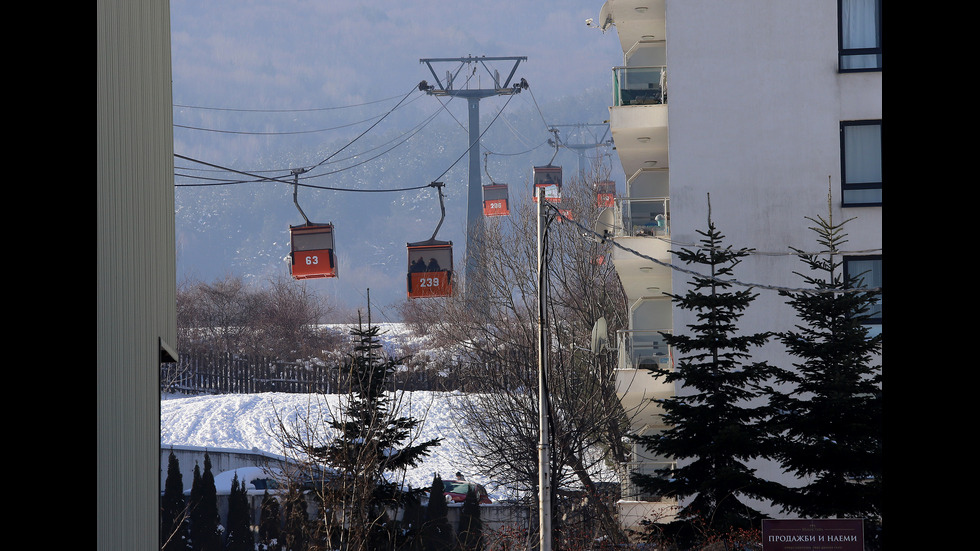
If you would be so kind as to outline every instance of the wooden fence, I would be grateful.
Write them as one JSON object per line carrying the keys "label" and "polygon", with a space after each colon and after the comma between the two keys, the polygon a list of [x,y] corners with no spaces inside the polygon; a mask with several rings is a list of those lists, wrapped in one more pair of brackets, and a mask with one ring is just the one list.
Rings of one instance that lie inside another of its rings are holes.
{"label": "wooden fence", "polygon": [[[296,393],[347,393],[351,388],[336,365],[329,366],[295,363],[263,357],[212,353],[179,354],[179,362],[161,365],[160,384],[162,392],[185,394],[212,394],[277,392]],[[441,391],[462,390],[465,377],[457,372],[447,374],[439,368],[428,368],[414,365],[412,369],[399,371],[392,376],[391,387],[406,391],[436,390]]]}
{"label": "wooden fence", "polygon": [[160,384],[162,392],[193,394],[257,393],[266,392],[308,393],[333,393],[346,391],[339,383],[339,370],[335,367],[301,364],[261,357],[231,355],[226,353],[205,353],[189,355],[181,354],[178,363],[162,364]]}

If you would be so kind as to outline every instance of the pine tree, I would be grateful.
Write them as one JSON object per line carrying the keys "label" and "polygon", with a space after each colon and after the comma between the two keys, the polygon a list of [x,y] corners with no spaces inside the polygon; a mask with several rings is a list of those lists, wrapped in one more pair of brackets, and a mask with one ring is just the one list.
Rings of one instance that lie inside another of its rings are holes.
{"label": "pine tree", "polygon": [[775,388],[769,398],[774,410],[773,429],[778,438],[777,457],[787,471],[805,482],[802,486],[787,489],[779,500],[784,509],[806,517],[860,517],[875,519],[881,514],[882,422],[881,367],[873,362],[881,347],[881,334],[871,336],[865,323],[869,309],[879,301],[876,290],[858,290],[864,285],[860,274],[847,277],[843,274],[841,245],[847,241],[843,223],[835,224],[831,216],[807,219],[817,224],[812,228],[824,252],[814,254],[793,248],[807,269],[807,274],[798,273],[813,291],[782,292],[801,320],[794,330],[782,332],[779,337],[790,355],[797,359],[792,369],[781,369],[778,380],[790,389]]}
{"label": "pine tree", "polygon": [[201,511],[199,507],[202,497],[202,477],[199,463],[195,462],[192,479],[192,485],[187,505],[190,522],[190,546],[193,551],[198,551],[201,547],[199,541],[203,540],[201,533],[202,528],[204,524],[199,518]]}
{"label": "pine tree", "polygon": [[259,529],[259,539],[260,549],[278,549],[274,547],[280,537],[281,513],[279,502],[275,497],[270,496],[267,488],[263,495],[261,506]]}
{"label": "pine tree", "polygon": [[340,415],[327,423],[337,434],[325,446],[315,445],[302,436],[287,436],[287,445],[301,449],[323,470],[335,472],[339,482],[332,486],[340,488],[338,496],[322,496],[325,504],[333,500],[341,500],[335,506],[343,510],[348,528],[346,547],[352,551],[361,551],[370,547],[372,541],[391,541],[392,534],[379,534],[386,517],[386,507],[397,507],[405,496],[398,485],[391,482],[408,469],[418,465],[442,439],[410,444],[421,422],[415,418],[399,416],[390,380],[395,370],[404,360],[386,357],[380,352],[379,327],[371,325],[369,312],[367,327],[361,325],[350,331],[357,343],[348,363],[351,390],[347,403],[340,408]]}
{"label": "pine tree", "polygon": [[469,486],[466,497],[463,503],[460,518],[460,547],[465,551],[481,551],[483,547],[483,527],[478,497],[474,486]]}
{"label": "pine tree", "polygon": [[423,549],[422,542],[422,529],[424,525],[425,515],[425,510],[422,506],[421,501],[422,493],[419,492],[409,491],[405,497],[403,505],[404,509],[401,525],[403,530],[403,534],[399,542],[399,548],[414,551],[420,551]]}
{"label": "pine tree", "polygon": [[308,517],[306,500],[302,490],[296,483],[290,483],[286,495],[283,509],[285,518],[284,526],[281,532],[281,543],[286,551],[305,551],[307,547]]}
{"label": "pine tree", "polygon": [[752,401],[762,392],[756,387],[771,377],[771,369],[765,362],[751,362],[751,349],[764,345],[772,335],[765,333],[738,335],[737,322],[756,297],[751,289],[731,290],[734,285],[729,280],[741,259],[751,253],[751,249],[734,249],[723,244],[724,238],[711,220],[709,204],[708,230],[698,232],[703,237],[697,250],[684,249],[674,253],[686,264],[699,266],[708,271],[707,275],[694,275],[689,292],[683,295],[670,295],[676,306],[695,313],[696,323],[688,325],[689,334],[661,333],[678,358],[675,370],[652,368],[653,373],[668,382],[680,382],[678,395],[658,401],[664,408],[664,421],[668,428],[661,433],[639,437],[639,442],[658,454],[677,460],[691,460],[673,469],[659,469],[656,475],[634,473],[633,479],[641,487],[654,493],[692,499],[679,513],[681,519],[700,518],[708,532],[724,535],[734,528],[757,526],[759,513],[744,504],[741,496],[765,497],[769,485],[745,464],[763,453],[765,409]]}
{"label": "pine tree", "polygon": [[194,551],[216,551],[221,548],[220,525],[220,520],[218,515],[216,489],[211,468],[212,466],[209,455],[205,451],[204,462],[204,473],[200,472],[199,466],[195,465],[194,481],[191,493],[191,543]]}
{"label": "pine tree", "polygon": [[248,501],[247,490],[244,481],[239,482],[237,471],[233,478],[229,500],[227,524],[227,534],[224,548],[228,551],[255,551],[254,537],[251,530],[250,516],[250,509]]}
{"label": "pine tree", "polygon": [[445,551],[453,548],[453,538],[452,528],[448,520],[448,508],[445,496],[445,486],[438,472],[434,477],[429,493],[429,500],[426,508],[425,521],[422,531],[422,546],[425,551]]}
{"label": "pine tree", "polygon": [[183,483],[178,460],[172,450],[168,459],[168,467],[164,493],[161,499],[161,519],[160,534],[162,551],[184,551],[189,549],[189,533],[188,508],[183,493]]}

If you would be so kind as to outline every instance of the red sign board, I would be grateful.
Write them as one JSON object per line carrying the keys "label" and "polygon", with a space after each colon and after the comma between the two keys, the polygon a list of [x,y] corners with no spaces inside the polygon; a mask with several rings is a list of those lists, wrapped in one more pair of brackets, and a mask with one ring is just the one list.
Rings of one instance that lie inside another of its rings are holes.
{"label": "red sign board", "polygon": [[332,250],[315,250],[297,251],[293,253],[292,274],[295,279],[310,279],[332,277],[336,277],[336,268],[333,263]]}
{"label": "red sign board", "polygon": [[762,535],[763,551],[864,551],[863,525],[863,519],[773,519],[762,521]]}
{"label": "red sign board", "polygon": [[439,271],[437,272],[419,272],[409,273],[409,287],[408,294],[409,298],[416,298],[450,296],[453,293],[450,279],[451,275],[449,271]]}
{"label": "red sign board", "polygon": [[506,199],[496,199],[492,200],[484,200],[484,215],[489,216],[504,216],[509,215],[509,209]]}

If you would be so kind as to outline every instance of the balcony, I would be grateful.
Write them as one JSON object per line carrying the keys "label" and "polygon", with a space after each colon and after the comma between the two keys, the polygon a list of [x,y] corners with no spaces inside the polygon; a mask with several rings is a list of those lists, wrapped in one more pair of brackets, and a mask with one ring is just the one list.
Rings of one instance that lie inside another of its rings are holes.
{"label": "balcony", "polygon": [[[676,503],[676,499],[652,494],[643,490],[629,478],[623,482],[621,492],[622,500],[657,502],[671,502]],[[638,473],[648,475],[657,475],[656,471],[660,469],[676,469],[676,462],[634,461],[625,464],[626,469],[631,473]]]}
{"label": "balcony", "polygon": [[632,105],[651,105],[667,103],[666,72],[666,66],[652,66],[648,67],[613,67],[613,107]]}
{"label": "balcony", "polygon": [[[654,330],[621,330],[617,332],[619,359],[617,370],[646,370],[655,367],[659,369],[671,370],[673,366],[671,349],[660,331]],[[673,383],[669,384],[670,394],[673,394]],[[669,329],[662,332],[670,334]]]}
{"label": "balcony", "polygon": [[634,428],[662,426],[660,417],[663,413],[663,408],[652,400],[669,398],[675,394],[675,385],[665,381],[664,376],[654,376],[649,369],[655,367],[669,370],[673,368],[670,348],[658,331],[646,330],[625,330],[617,332],[619,362],[615,374],[616,393],[628,415],[632,416]]}
{"label": "balcony", "polygon": [[619,200],[618,209],[618,219],[622,222],[616,226],[618,237],[661,236],[667,237],[670,232],[669,197],[638,198],[628,197]]}
{"label": "balcony", "polygon": [[[679,505],[676,498],[650,494],[641,489],[628,477],[621,485],[622,496],[617,505],[620,520],[624,527],[642,530],[647,528],[647,523],[652,522],[668,523],[676,519],[676,515],[679,510]],[[630,462],[625,465],[629,472],[636,472],[644,474],[655,475],[657,469],[668,468],[672,469],[676,468],[676,462],[664,462],[646,461],[644,462]]]}
{"label": "balcony", "polygon": [[614,81],[613,85],[614,103],[609,108],[610,113],[609,124],[615,146],[626,174],[630,175],[642,170],[668,167],[668,110],[666,102],[665,67],[617,67],[613,69]]}
{"label": "balcony", "polygon": [[669,198],[623,198],[618,200],[615,209],[615,226],[612,230],[620,247],[613,248],[613,261],[625,292],[631,301],[644,297],[657,296],[671,292],[672,286],[670,243],[666,238],[670,232]]}

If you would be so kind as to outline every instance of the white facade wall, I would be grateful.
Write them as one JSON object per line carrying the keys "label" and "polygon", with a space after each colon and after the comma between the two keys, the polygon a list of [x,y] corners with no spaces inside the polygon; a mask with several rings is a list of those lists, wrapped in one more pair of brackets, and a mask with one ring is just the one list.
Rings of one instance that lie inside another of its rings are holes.
{"label": "white facade wall", "polygon": [[[667,129],[670,209],[670,238],[673,249],[696,246],[707,225],[709,193],[712,219],[730,246],[753,248],[762,253],[790,253],[790,246],[814,252],[819,248],[807,217],[827,217],[830,206],[834,221],[856,218],[845,226],[849,241],[842,248],[851,251],[882,248],[882,207],[841,208],[841,121],[882,119],[882,72],[838,73],[838,2],[823,0],[747,0],[727,3],[714,0],[665,0],[666,55],[669,125]],[[793,254],[758,254],[744,260],[735,270],[735,280],[762,285],[799,288],[805,285],[795,272],[805,267]],[[759,296],[738,324],[743,333],[789,330],[799,321],[776,290],[757,289]],[[755,357],[787,368],[794,362],[775,341]],[[798,483],[773,464],[754,463],[760,476],[790,484]],[[680,334],[696,320],[692,312],[671,307],[673,331]],[[686,274],[673,271],[673,294],[683,294],[688,290]],[[639,3],[622,0],[616,14],[622,23]],[[661,329],[645,326],[651,316],[640,315],[631,318],[631,329]],[[631,106],[612,118],[611,125],[625,124]],[[764,504],[754,504],[766,513],[779,513]],[[653,64],[637,57],[629,65]]]}
{"label": "white facade wall", "polygon": [[[669,150],[672,242],[693,244],[707,224],[707,193],[711,195],[711,217],[730,245],[752,247],[761,252],[788,253],[790,246],[816,251],[815,235],[805,217],[828,216],[828,193],[832,193],[833,220],[857,217],[845,226],[849,239],[845,250],[881,248],[881,207],[841,208],[840,121],[881,118],[881,73],[837,73],[837,3],[818,0],[725,2],[684,0],[667,2],[667,52],[670,89]],[[803,287],[797,272],[803,265],[795,256],[754,256],[736,269],[736,280],[766,285]],[[795,315],[775,291],[759,290],[759,297],[739,325],[746,332],[787,329],[795,323]],[[691,313],[674,309],[675,331],[693,321]],[[788,360],[777,346],[770,359],[785,366]],[[680,277],[675,273],[675,292],[681,292]]]}

